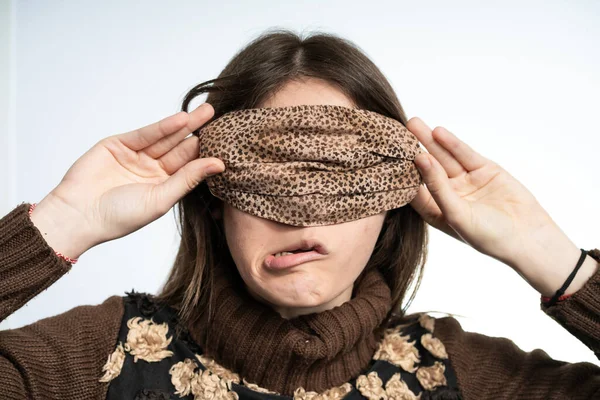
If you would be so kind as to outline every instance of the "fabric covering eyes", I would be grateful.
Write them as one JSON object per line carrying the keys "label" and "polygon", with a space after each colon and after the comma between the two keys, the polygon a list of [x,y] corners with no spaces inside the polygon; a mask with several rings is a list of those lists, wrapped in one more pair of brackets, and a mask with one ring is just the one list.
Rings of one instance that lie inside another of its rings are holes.
{"label": "fabric covering eyes", "polygon": [[199,129],[199,157],[217,157],[225,163],[225,171],[207,178],[206,183],[214,196],[247,213],[278,222],[298,226],[315,226],[335,224],[359,219],[406,205],[415,197],[423,180],[413,160],[422,151],[417,138],[399,121],[369,110],[335,105],[297,105],[282,107],[251,108],[228,112]]}

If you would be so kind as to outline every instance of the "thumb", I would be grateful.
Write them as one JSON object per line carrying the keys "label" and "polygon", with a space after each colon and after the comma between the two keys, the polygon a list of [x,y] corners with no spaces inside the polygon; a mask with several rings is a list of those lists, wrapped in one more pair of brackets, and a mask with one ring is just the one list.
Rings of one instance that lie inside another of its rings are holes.
{"label": "thumb", "polygon": [[422,176],[424,182],[443,215],[450,225],[450,221],[459,222],[464,214],[465,201],[461,199],[451,186],[449,179],[445,170],[441,164],[429,153],[423,152],[416,157],[414,161]]}
{"label": "thumb", "polygon": [[198,158],[188,163],[182,167],[174,174],[165,181],[155,187],[156,192],[155,195],[158,207],[163,210],[168,210],[172,207],[183,197],[195,188],[201,182],[206,178],[212,175],[223,172],[225,168],[224,163],[217,158]]}

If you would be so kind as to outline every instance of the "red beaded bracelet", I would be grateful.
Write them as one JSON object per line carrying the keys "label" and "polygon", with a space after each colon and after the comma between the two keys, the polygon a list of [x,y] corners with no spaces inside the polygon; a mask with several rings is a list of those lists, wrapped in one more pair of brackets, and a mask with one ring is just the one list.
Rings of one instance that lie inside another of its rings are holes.
{"label": "red beaded bracelet", "polygon": [[[78,261],[77,259],[73,259],[67,256],[66,256],[59,252],[55,251],[55,254],[66,261],[72,264],[74,264]],[[33,203],[30,207],[28,213],[30,216],[37,205],[37,203]]]}

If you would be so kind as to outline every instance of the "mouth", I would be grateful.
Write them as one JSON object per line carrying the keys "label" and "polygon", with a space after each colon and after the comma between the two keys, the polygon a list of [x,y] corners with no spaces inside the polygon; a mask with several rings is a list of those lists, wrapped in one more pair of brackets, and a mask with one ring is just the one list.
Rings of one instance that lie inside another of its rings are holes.
{"label": "mouth", "polygon": [[315,240],[304,240],[270,255],[266,258],[264,263],[266,268],[277,270],[288,268],[307,262],[324,258],[328,253],[328,251],[323,244]]}

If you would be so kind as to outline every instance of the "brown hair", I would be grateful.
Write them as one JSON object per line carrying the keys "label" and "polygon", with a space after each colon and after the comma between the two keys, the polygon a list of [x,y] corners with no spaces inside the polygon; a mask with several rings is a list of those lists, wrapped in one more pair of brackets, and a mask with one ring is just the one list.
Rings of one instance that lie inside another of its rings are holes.
{"label": "brown hair", "polygon": [[[213,120],[230,111],[256,107],[289,81],[306,77],[322,79],[338,88],[360,108],[376,112],[406,124],[405,113],[390,84],[382,73],[357,46],[346,40],[327,33],[316,33],[304,38],[286,29],[276,29],[262,34],[235,55],[217,78],[198,84],[187,93],[183,101],[182,110],[187,112],[190,102],[200,94],[209,93],[206,100],[215,110]],[[179,319],[185,324],[197,322],[203,312],[210,312],[212,293],[212,272],[218,265],[234,265],[223,234],[222,222],[213,218],[212,210],[222,206],[222,202],[211,194],[206,183],[201,182],[177,204],[182,240],[170,274],[157,298],[178,310]],[[371,256],[365,268],[380,268],[392,290],[392,311],[388,317],[403,318],[420,285],[427,256],[428,232],[426,223],[410,205],[389,211]],[[416,285],[404,306],[402,304],[412,282]]]}

